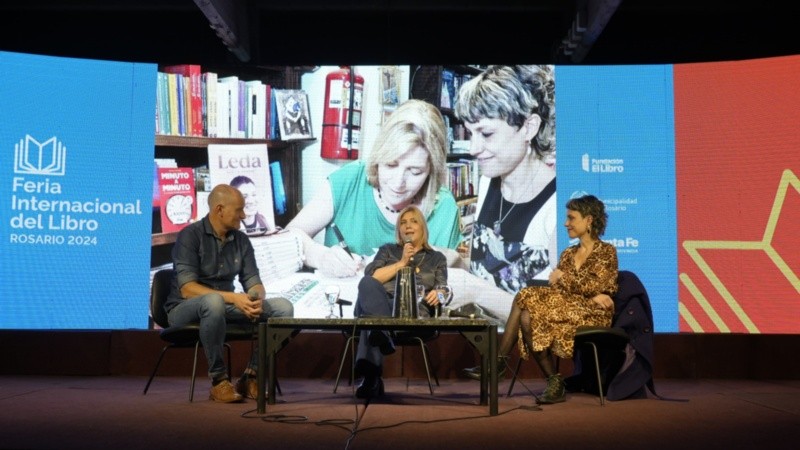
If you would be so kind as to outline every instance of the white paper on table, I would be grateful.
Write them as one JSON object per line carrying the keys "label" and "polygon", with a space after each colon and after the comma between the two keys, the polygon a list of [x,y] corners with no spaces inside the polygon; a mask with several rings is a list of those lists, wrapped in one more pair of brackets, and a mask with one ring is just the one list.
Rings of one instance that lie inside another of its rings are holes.
{"label": "white paper on table", "polygon": [[[363,276],[363,272],[353,277],[341,278],[325,277],[318,273],[302,272],[297,272],[285,276],[267,285],[267,297],[283,297],[289,299],[294,304],[294,317],[303,318],[324,318],[330,313],[330,307],[324,295],[325,287],[332,284],[338,286],[340,290],[339,298],[352,302],[353,304],[341,307],[343,318],[353,318],[353,310],[357,295],[359,281]],[[339,305],[334,305],[334,313],[338,318],[340,310]]]}

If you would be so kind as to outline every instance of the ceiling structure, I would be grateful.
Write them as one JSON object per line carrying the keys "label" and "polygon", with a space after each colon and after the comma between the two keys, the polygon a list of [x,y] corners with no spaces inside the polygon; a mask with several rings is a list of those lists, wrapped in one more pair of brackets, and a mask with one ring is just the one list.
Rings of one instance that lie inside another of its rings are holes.
{"label": "ceiling structure", "polygon": [[566,64],[642,64],[717,61],[800,54],[800,39],[796,31],[800,18],[800,5],[768,0],[747,3],[717,0],[292,0],[16,0],[0,3],[0,12],[6,24],[0,31],[0,50],[77,57],[170,64],[190,61],[207,65],[241,65],[426,64],[553,63]]}

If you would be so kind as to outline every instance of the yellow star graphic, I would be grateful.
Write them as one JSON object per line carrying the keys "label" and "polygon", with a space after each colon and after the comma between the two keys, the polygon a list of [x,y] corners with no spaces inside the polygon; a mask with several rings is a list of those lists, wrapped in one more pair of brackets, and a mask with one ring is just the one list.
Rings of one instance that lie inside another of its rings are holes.
{"label": "yellow star graphic", "polygon": [[[765,252],[781,273],[800,295],[800,280],[772,244],[774,234],[789,187],[793,187],[800,195],[800,180],[791,170],[787,169],[783,172],[763,237],[761,241],[715,241],[687,240],[683,242],[683,247],[689,255],[736,316],[750,333],[759,333],[759,330],[711,267],[700,254],[699,250],[705,249],[728,250],[757,250]],[[680,273],[679,279],[715,325],[724,333],[731,330],[686,272]],[[679,313],[682,319],[696,332],[704,331],[689,309],[684,303],[679,302]]]}

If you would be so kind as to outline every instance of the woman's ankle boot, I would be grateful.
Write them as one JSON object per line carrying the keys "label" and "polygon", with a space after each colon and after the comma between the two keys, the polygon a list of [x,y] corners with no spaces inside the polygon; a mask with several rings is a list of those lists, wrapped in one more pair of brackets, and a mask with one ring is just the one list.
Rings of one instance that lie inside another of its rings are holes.
{"label": "woman's ankle boot", "polygon": [[555,374],[547,377],[547,385],[542,395],[536,399],[538,404],[551,404],[563,402],[566,400],[565,385],[563,378],[560,374]]}

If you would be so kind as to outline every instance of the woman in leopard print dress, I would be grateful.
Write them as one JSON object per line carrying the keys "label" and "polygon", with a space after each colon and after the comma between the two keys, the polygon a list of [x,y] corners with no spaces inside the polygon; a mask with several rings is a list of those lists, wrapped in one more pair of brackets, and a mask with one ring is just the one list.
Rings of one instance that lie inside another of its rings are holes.
{"label": "woman in leopard print dress", "polygon": [[516,341],[523,359],[532,355],[547,378],[547,388],[538,399],[538,403],[556,403],[565,401],[564,379],[553,370],[552,355],[562,358],[572,358],[575,332],[579,326],[610,326],[613,315],[613,301],[611,297],[617,290],[618,259],[615,247],[600,240],[607,224],[607,216],[602,201],[591,195],[570,199],[567,205],[567,219],[565,223],[570,238],[580,240],[577,244],[569,247],[562,252],[557,268],[549,276],[549,286],[532,286],[520,290],[515,298],[505,328],[498,353],[502,359],[498,364],[501,369],[505,368],[507,356]]}

